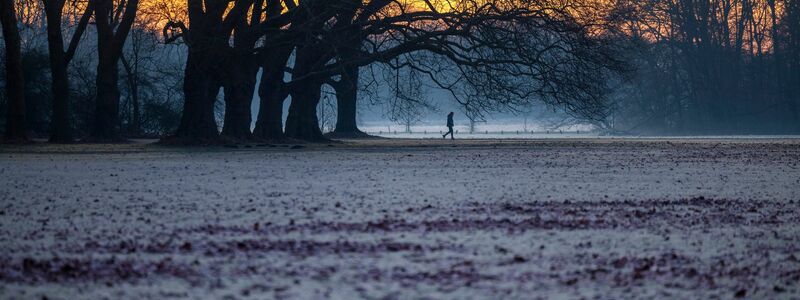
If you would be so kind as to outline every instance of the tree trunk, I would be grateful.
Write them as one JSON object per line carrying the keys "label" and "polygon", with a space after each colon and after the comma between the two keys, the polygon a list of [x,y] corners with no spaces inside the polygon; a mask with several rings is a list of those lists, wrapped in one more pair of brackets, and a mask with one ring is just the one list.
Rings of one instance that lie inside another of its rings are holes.
{"label": "tree trunk", "polygon": [[50,62],[51,66],[53,107],[51,122],[51,131],[49,141],[52,143],[71,143],[73,139],[71,127],[69,120],[69,86],[67,65],[63,61],[63,55],[51,55]]}
{"label": "tree trunk", "polygon": [[44,2],[50,66],[51,72],[52,108],[50,143],[71,143],[73,139],[69,115],[69,85],[68,68],[80,40],[91,18],[93,11],[93,4],[89,3],[74,30],[67,49],[65,51],[62,29],[62,20],[65,0],[49,0]]}
{"label": "tree trunk", "polygon": [[190,49],[187,59],[184,78],[183,89],[185,98],[183,112],[180,125],[176,133],[176,137],[187,139],[201,141],[213,140],[217,139],[219,134],[214,115],[214,103],[219,90],[219,85],[204,67],[206,63],[203,53],[199,53]]}
{"label": "tree trunk", "polygon": [[230,74],[225,78],[225,105],[226,107],[222,135],[233,138],[240,139],[247,139],[251,138],[251,131],[250,131],[252,120],[251,111],[251,107],[255,85],[257,69],[253,70],[253,68],[248,66],[249,61],[246,56],[238,56],[233,58],[234,66],[229,67]]}
{"label": "tree trunk", "polygon": [[7,93],[7,120],[5,132],[5,139],[11,141],[28,141],[26,125],[24,85],[24,79],[22,66],[21,43],[19,32],[17,25],[16,11],[13,0],[0,0],[0,20],[2,24],[6,55],[6,71],[7,81],[6,85]]}
{"label": "tree trunk", "polygon": [[47,6],[46,10],[47,34],[48,42],[49,60],[51,72],[52,107],[51,128],[49,141],[52,143],[69,143],[73,140],[71,128],[69,121],[69,88],[68,65],[63,48],[63,40],[61,24],[61,7],[56,6],[52,7]]}
{"label": "tree trunk", "polygon": [[285,133],[286,137],[291,138],[309,141],[322,141],[327,140],[320,131],[318,119],[316,114],[317,106],[319,102],[321,93],[322,82],[315,79],[306,79],[298,82],[297,88],[293,89],[291,93],[291,103],[286,123],[286,128]]}
{"label": "tree trunk", "polygon": [[127,75],[126,78],[132,109],[132,114],[131,123],[127,129],[128,134],[131,136],[139,136],[141,133],[140,110],[139,108],[140,104],[138,90],[138,67],[132,64],[123,56],[121,59],[124,69]]}
{"label": "tree trunk", "polygon": [[287,94],[284,84],[284,76],[286,64],[292,52],[293,47],[283,47],[274,49],[265,55],[265,59],[262,65],[262,73],[258,90],[260,101],[260,105],[253,136],[257,138],[272,140],[279,140],[284,137],[283,130],[283,107]]}
{"label": "tree trunk", "polygon": [[[119,130],[119,101],[118,80],[117,59],[113,49],[113,32],[108,24],[97,24],[98,31],[97,35],[98,53],[98,61],[96,77],[96,104],[93,123],[90,129],[88,140],[93,141],[110,142],[114,142],[122,140]],[[110,9],[111,4],[104,4],[98,8],[96,18],[104,18],[103,11],[107,14]]]}
{"label": "tree trunk", "polygon": [[106,141],[115,142],[123,140],[119,128],[119,102],[120,94],[118,88],[118,77],[117,60],[109,53],[103,54],[101,49],[100,58],[98,62],[96,82],[96,106],[93,125],[91,129],[90,140],[97,141]]}
{"label": "tree trunk", "polygon": [[285,137],[309,141],[321,141],[328,140],[323,136],[319,126],[319,122],[316,113],[318,104],[320,100],[321,90],[323,84],[323,80],[312,74],[316,67],[323,59],[324,54],[320,52],[317,45],[311,44],[297,49],[293,69],[293,85],[290,90],[291,98],[291,103],[286,122]]}
{"label": "tree trunk", "polygon": [[119,102],[120,94],[118,88],[118,63],[121,56],[124,44],[135,18],[139,0],[128,0],[125,4],[124,14],[115,25],[109,22],[112,10],[118,15],[123,11],[121,7],[114,8],[114,2],[110,0],[94,0],[89,3],[94,6],[95,20],[97,31],[97,43],[98,61],[96,83],[96,107],[93,125],[90,130],[89,141],[118,142],[124,140],[120,134],[119,113]]}
{"label": "tree trunk", "polygon": [[253,134],[254,137],[271,140],[279,140],[283,138],[283,106],[287,95],[283,87],[283,69],[280,70],[280,75],[274,74],[276,72],[264,69],[262,75],[259,87],[260,106],[256,124]]}
{"label": "tree trunk", "polygon": [[334,134],[338,136],[361,136],[366,135],[358,129],[356,119],[357,107],[359,68],[355,66],[353,67],[347,67],[344,74],[342,74],[340,82],[334,85],[337,99],[337,120]]}

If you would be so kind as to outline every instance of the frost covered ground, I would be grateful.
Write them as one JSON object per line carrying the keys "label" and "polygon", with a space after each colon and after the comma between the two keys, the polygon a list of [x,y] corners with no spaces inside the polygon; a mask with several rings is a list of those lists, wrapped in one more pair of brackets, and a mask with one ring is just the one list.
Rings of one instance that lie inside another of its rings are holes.
{"label": "frost covered ground", "polygon": [[272,299],[591,299],[652,298],[703,299],[711,298],[800,299],[800,139],[650,140],[580,139],[511,141],[376,140],[296,147],[253,145],[249,147],[180,149],[138,144],[110,146],[77,145],[0,148],[0,298],[67,299],[92,298],[127,299],[157,298]]}

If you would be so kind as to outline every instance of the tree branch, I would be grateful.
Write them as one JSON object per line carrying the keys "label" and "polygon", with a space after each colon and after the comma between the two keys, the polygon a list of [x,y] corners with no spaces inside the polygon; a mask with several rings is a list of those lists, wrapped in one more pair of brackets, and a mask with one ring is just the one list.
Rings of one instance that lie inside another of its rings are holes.
{"label": "tree branch", "polygon": [[93,13],[93,3],[89,2],[72,36],[69,44],[64,56],[65,64],[69,64],[73,57],[76,51],[80,40],[90,20]]}

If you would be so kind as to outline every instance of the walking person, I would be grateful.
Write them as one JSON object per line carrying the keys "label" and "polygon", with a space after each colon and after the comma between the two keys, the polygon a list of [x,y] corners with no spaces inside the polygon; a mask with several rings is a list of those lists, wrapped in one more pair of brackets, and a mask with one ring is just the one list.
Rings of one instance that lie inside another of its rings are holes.
{"label": "walking person", "polygon": [[443,135],[443,140],[449,134],[451,137],[451,139],[454,139],[453,132],[454,134],[453,129],[454,124],[453,117],[454,113],[452,112],[450,112],[447,116],[447,122],[448,132]]}

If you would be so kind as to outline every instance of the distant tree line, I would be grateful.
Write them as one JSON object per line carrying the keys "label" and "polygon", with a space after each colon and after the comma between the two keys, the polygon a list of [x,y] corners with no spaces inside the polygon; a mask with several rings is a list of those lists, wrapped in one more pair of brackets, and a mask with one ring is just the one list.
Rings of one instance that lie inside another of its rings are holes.
{"label": "distant tree line", "polygon": [[611,12],[631,46],[626,58],[636,69],[630,81],[618,87],[615,113],[604,123],[609,127],[622,132],[694,134],[773,133],[800,133],[800,0],[656,0],[634,1],[618,1]]}

